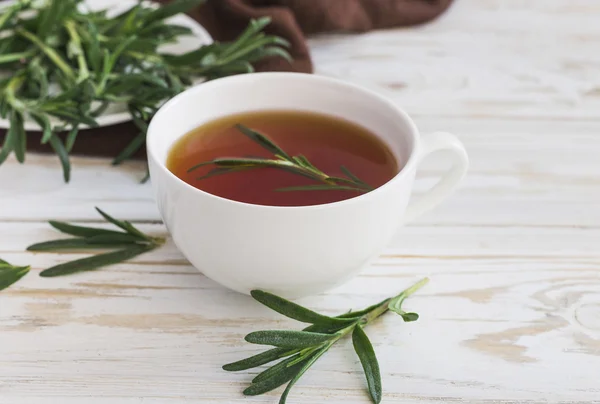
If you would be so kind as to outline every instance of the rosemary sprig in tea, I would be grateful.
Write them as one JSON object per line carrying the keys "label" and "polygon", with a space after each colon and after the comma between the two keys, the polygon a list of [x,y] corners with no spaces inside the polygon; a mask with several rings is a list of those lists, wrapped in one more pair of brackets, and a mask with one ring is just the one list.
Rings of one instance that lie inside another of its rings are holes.
{"label": "rosemary sprig in tea", "polygon": [[[10,122],[0,153],[0,165],[13,152],[20,163],[25,161],[27,138],[23,123],[28,120],[35,122],[43,133],[41,143],[50,145],[58,156],[62,165],[64,180],[68,182],[70,178],[69,156],[82,126],[97,126],[96,119],[112,104],[125,104],[140,133],[112,162],[117,164],[130,157],[144,145],[148,122],[164,102],[182,91],[196,79],[210,80],[219,77],[255,71],[252,64],[266,57],[275,56],[290,58],[285,49],[289,44],[279,37],[263,34],[262,29],[271,21],[267,18],[255,19],[236,41],[219,43],[203,46],[183,55],[170,54],[163,51],[163,45],[178,42],[181,37],[193,35],[192,29],[167,22],[169,18],[189,11],[206,0],[176,0],[159,8],[140,1],[130,9],[116,16],[109,16],[106,10],[93,12],[88,10],[83,0],[55,0],[47,1],[17,0],[0,11],[0,116]],[[58,132],[69,132],[64,140],[58,136]]]}
{"label": "rosemary sprig in tea", "polygon": [[242,133],[272,154],[274,158],[270,159],[262,158],[236,158],[226,157],[200,163],[187,170],[191,172],[208,165],[215,165],[214,169],[199,179],[251,169],[268,167],[287,171],[320,182],[318,184],[280,188],[276,190],[281,192],[294,191],[339,190],[355,191],[364,193],[373,190],[371,186],[352,174],[349,169],[343,166],[340,167],[346,177],[330,176],[316,167],[303,155],[291,156],[287,153],[272,140],[264,134],[260,133],[241,124],[237,124],[236,128]]}
{"label": "rosemary sprig in tea", "polygon": [[30,269],[30,266],[15,266],[10,264],[4,260],[0,259],[0,291],[10,286],[15,283],[28,273]]}
{"label": "rosemary sprig in tea", "polygon": [[408,313],[402,310],[404,300],[426,284],[429,280],[426,278],[395,296],[360,311],[352,311],[336,317],[325,316],[269,293],[257,290],[251,292],[253,298],[264,305],[285,316],[312,325],[301,331],[273,330],[252,332],[245,337],[246,341],[255,344],[275,346],[274,348],[246,359],[223,366],[225,371],[240,371],[254,368],[281,359],[278,363],[260,373],[252,380],[252,384],[243,391],[244,395],[260,395],[288,383],[278,403],[284,404],[291,389],[306,371],[341,338],[351,334],[354,348],[365,372],[370,397],[375,404],[381,403],[382,389],[379,365],[371,343],[363,329],[370,323],[388,311],[392,311],[400,315],[405,322],[416,321],[419,316],[415,313]]}
{"label": "rosemary sprig in tea", "polygon": [[41,277],[55,277],[85,271],[90,271],[106,266],[126,261],[139,255],[153,250],[165,243],[164,237],[151,237],[141,232],[129,222],[115,219],[98,208],[95,208],[105,220],[124,231],[120,231],[72,225],[64,222],[54,221],[49,222],[51,226],[63,233],[75,236],[74,238],[62,239],[39,243],[29,246],[28,251],[92,250],[99,249],[113,251],[57,265],[40,272]]}

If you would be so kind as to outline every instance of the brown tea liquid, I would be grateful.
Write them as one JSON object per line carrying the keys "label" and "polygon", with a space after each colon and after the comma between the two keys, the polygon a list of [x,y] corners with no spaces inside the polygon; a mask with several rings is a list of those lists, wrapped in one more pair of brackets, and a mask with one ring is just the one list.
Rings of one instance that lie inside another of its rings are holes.
{"label": "brown tea liquid", "polygon": [[188,169],[199,163],[225,157],[255,157],[274,158],[271,154],[240,132],[234,125],[241,124],[266,135],[290,155],[304,155],[315,166],[329,175],[346,177],[340,167],[345,166],[356,176],[374,188],[381,186],[397,174],[400,167],[387,145],[363,127],[332,116],[298,111],[263,111],[228,116],[202,125],[184,136],[172,147],[167,160],[167,168],[178,177],[192,186],[215,195],[232,200],[254,204],[276,206],[298,206],[315,205],[335,202],[361,195],[358,191],[334,190],[322,190],[278,192],[277,188],[318,184],[313,180],[275,168],[260,168],[219,175],[204,179],[198,179],[215,167],[207,166],[188,173]]}

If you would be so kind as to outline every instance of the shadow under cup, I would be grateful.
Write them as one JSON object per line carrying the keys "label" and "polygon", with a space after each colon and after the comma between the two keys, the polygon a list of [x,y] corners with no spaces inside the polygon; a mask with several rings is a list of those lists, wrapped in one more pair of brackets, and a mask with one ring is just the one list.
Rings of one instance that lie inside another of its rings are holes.
{"label": "shadow under cup", "polygon": [[[257,73],[219,79],[196,86],[175,97],[161,108],[150,124],[147,140],[148,157],[152,183],[161,215],[177,246],[189,261],[208,277],[229,288],[244,293],[254,289],[263,289],[290,298],[322,292],[351,278],[385,247],[401,224],[403,213],[408,203],[416,166],[414,159],[417,131],[409,117],[390,102],[375,93],[337,80],[301,73]],[[386,143],[399,164],[400,172],[386,184],[369,193],[343,201],[322,205],[286,207],[255,205],[225,199],[194,188],[178,178],[166,168],[168,154],[175,142],[190,131],[206,123],[228,115],[265,110],[296,110],[337,116],[365,127]]]}

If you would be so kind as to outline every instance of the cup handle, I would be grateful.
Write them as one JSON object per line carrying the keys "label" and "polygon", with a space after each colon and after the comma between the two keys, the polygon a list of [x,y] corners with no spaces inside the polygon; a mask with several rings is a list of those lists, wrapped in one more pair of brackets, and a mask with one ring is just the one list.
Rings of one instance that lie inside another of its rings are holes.
{"label": "cup handle", "polygon": [[425,193],[415,197],[413,196],[411,201],[408,206],[404,216],[404,222],[408,222],[413,220],[427,211],[432,209],[450,195],[465,175],[468,169],[469,161],[467,153],[463,145],[457,137],[452,134],[445,132],[436,132],[421,137],[421,149],[418,156],[418,165],[431,153],[442,150],[451,152],[452,158],[452,166],[448,172],[443,175],[436,185]]}

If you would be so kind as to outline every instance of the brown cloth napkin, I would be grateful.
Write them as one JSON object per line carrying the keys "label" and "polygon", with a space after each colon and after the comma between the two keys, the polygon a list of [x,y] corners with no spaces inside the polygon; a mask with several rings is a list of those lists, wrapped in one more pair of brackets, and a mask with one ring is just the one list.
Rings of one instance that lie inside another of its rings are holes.
{"label": "brown cloth napkin", "polygon": [[[208,0],[206,4],[194,11],[191,15],[203,25],[215,39],[220,41],[233,40],[247,26],[249,19],[270,16],[272,21],[265,31],[287,39],[291,45],[291,52],[295,62],[291,65],[282,59],[273,59],[258,66],[258,70],[269,71],[292,71],[312,73],[312,63],[306,42],[305,35],[327,32],[362,32],[378,29],[419,24],[432,20],[446,10],[452,0]],[[163,4],[171,0],[158,0]]]}
{"label": "brown cloth napkin", "polygon": [[[223,41],[232,40],[243,31],[250,19],[269,15],[273,19],[266,32],[286,38],[291,44],[290,51],[294,59],[292,65],[280,58],[271,59],[263,62],[256,68],[261,71],[291,71],[312,73],[313,67],[305,35],[327,32],[364,32],[369,30],[412,25],[423,23],[435,18],[448,8],[452,0],[210,0],[190,14],[207,29],[215,40]],[[73,154],[96,156],[115,156],[139,133],[132,123],[127,123],[83,131],[80,135],[72,151]],[[29,133],[28,138],[28,149],[46,152],[52,151],[48,145],[40,145],[40,133]],[[145,157],[145,150],[140,150],[135,157]],[[157,0],[164,4],[171,0]],[[0,135],[2,140],[5,131],[1,130]]]}

